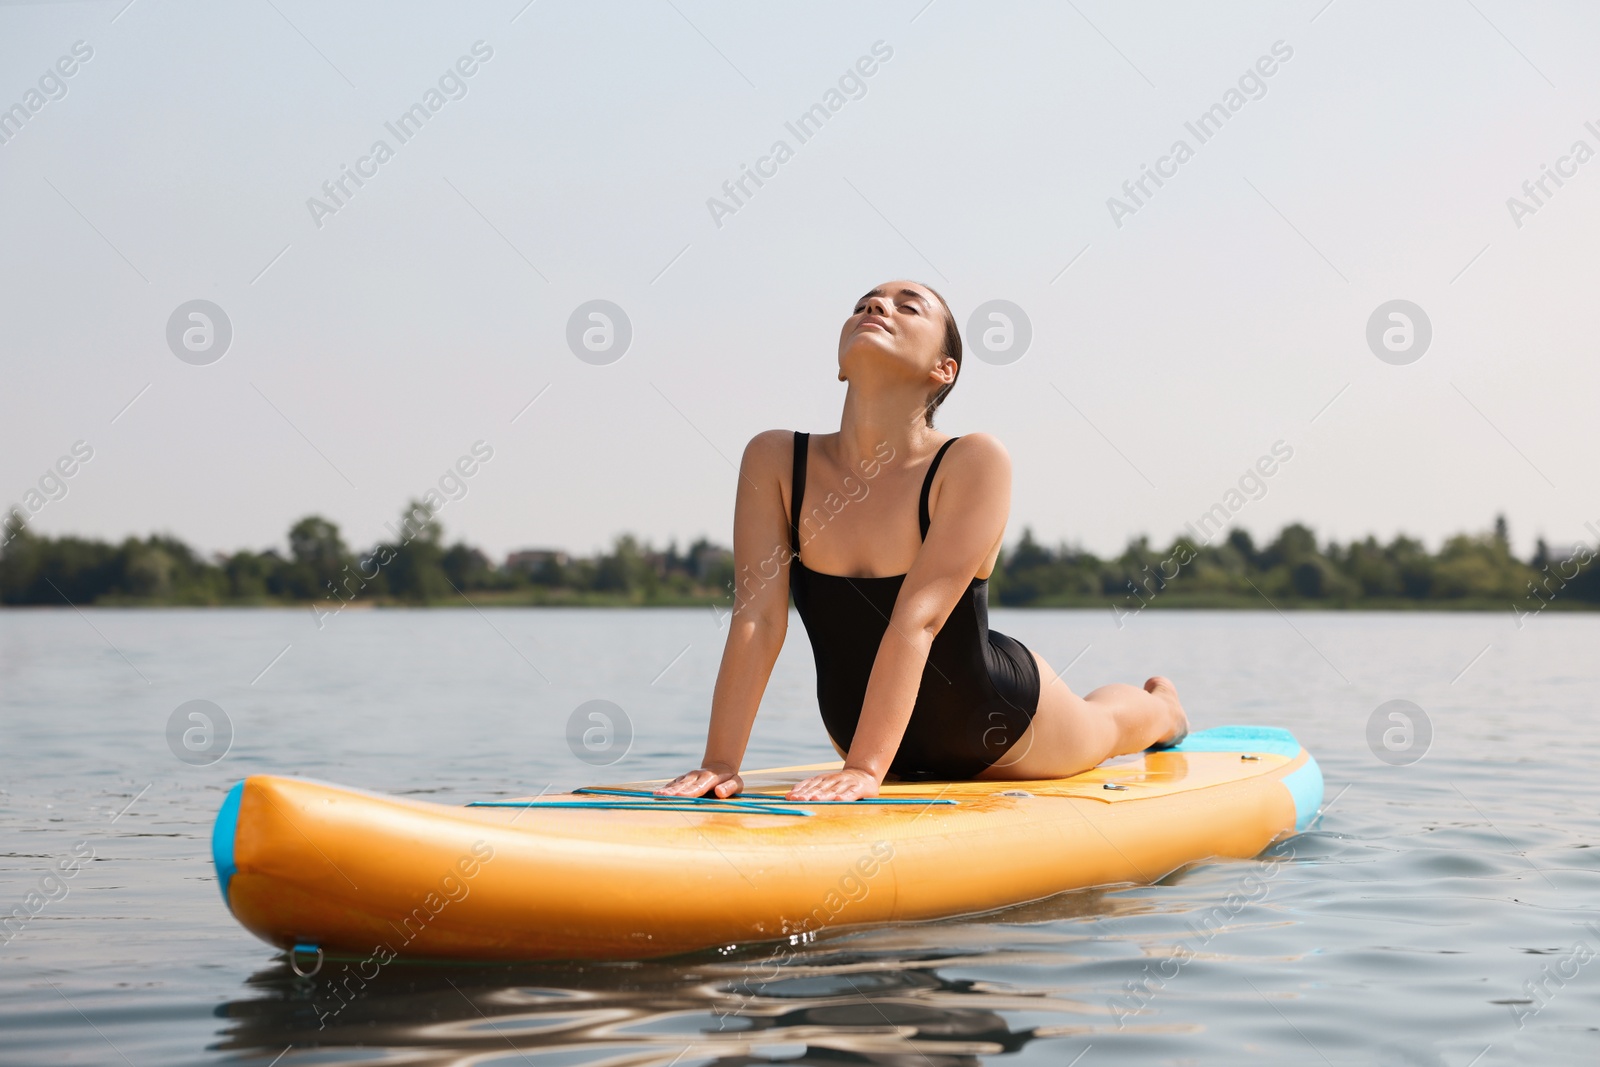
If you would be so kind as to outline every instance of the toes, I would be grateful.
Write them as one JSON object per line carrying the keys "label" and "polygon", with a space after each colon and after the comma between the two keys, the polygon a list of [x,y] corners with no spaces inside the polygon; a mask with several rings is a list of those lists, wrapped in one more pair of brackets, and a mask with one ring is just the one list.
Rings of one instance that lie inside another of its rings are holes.
{"label": "toes", "polygon": [[1164,676],[1150,676],[1144,685],[1145,690],[1153,693],[1160,688],[1164,688],[1176,694],[1176,690],[1175,686],[1170,679]]}

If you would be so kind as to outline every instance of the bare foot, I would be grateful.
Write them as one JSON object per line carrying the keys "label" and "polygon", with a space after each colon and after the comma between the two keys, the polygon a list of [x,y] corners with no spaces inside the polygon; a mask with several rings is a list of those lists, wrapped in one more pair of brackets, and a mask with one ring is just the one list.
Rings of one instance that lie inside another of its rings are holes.
{"label": "bare foot", "polygon": [[1144,684],[1144,690],[1162,699],[1168,704],[1172,718],[1172,729],[1151,747],[1156,748],[1170,748],[1182,742],[1189,732],[1189,721],[1186,713],[1182,706],[1174,684],[1165,676],[1151,676]]}

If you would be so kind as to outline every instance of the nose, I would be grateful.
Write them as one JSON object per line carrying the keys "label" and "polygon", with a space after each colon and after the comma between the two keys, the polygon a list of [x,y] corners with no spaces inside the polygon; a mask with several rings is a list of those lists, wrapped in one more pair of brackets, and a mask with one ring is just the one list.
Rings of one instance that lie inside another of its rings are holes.
{"label": "nose", "polygon": [[865,313],[876,314],[885,317],[889,317],[889,309],[887,301],[881,296],[869,296],[864,303]]}

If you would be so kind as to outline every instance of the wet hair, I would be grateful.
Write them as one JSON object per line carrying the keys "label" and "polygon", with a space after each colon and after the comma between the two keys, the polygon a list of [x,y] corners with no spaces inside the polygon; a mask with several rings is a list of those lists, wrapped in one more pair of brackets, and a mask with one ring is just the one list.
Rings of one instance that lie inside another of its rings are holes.
{"label": "wet hair", "polygon": [[959,378],[962,355],[962,337],[954,316],[948,304],[939,292],[926,284],[916,283],[933,295],[938,301],[944,312],[945,320],[945,329],[940,354],[941,359],[953,359],[957,365],[957,378],[942,387],[928,399],[924,409],[925,422],[928,427],[932,428],[934,412],[953,388]]}

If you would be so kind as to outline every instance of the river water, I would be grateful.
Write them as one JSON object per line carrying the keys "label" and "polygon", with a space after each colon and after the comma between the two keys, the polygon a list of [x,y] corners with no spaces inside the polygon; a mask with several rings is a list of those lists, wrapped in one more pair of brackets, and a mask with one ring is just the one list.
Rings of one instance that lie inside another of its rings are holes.
{"label": "river water", "polygon": [[[1600,738],[1595,703],[1600,615],[1447,614],[1143,612],[1118,629],[1107,612],[995,610],[993,625],[1041,652],[1077,691],[1163,672],[1175,679],[1197,728],[1235,722],[1289,727],[1320,761],[1327,781],[1325,812],[1313,829],[1252,860],[1201,863],[1151,885],[1080,891],[981,918],[830,933],[781,957],[760,944],[666,961],[500,967],[394,965],[319,1030],[319,989],[235,923],[221,902],[209,855],[209,828],[227,787],[250,772],[297,775],[445,802],[677,773],[697,763],[726,620],[705,610],[351,610],[317,624],[306,611],[61,610],[0,612],[0,915],[0,1062],[22,1064],[510,1064],[669,1067],[787,1063],[945,1067],[983,1062],[1023,1065],[1305,1063],[1493,1065],[1600,1062]],[[810,650],[795,619],[756,726],[747,767],[833,759],[815,710]],[[565,739],[570,713],[593,698],[614,701],[632,724],[625,757],[600,769],[578,760]],[[211,701],[227,719],[183,744],[184,704]],[[1414,703],[1409,732],[1388,716],[1396,699]],[[1221,930],[1194,920],[1223,908]]]}

